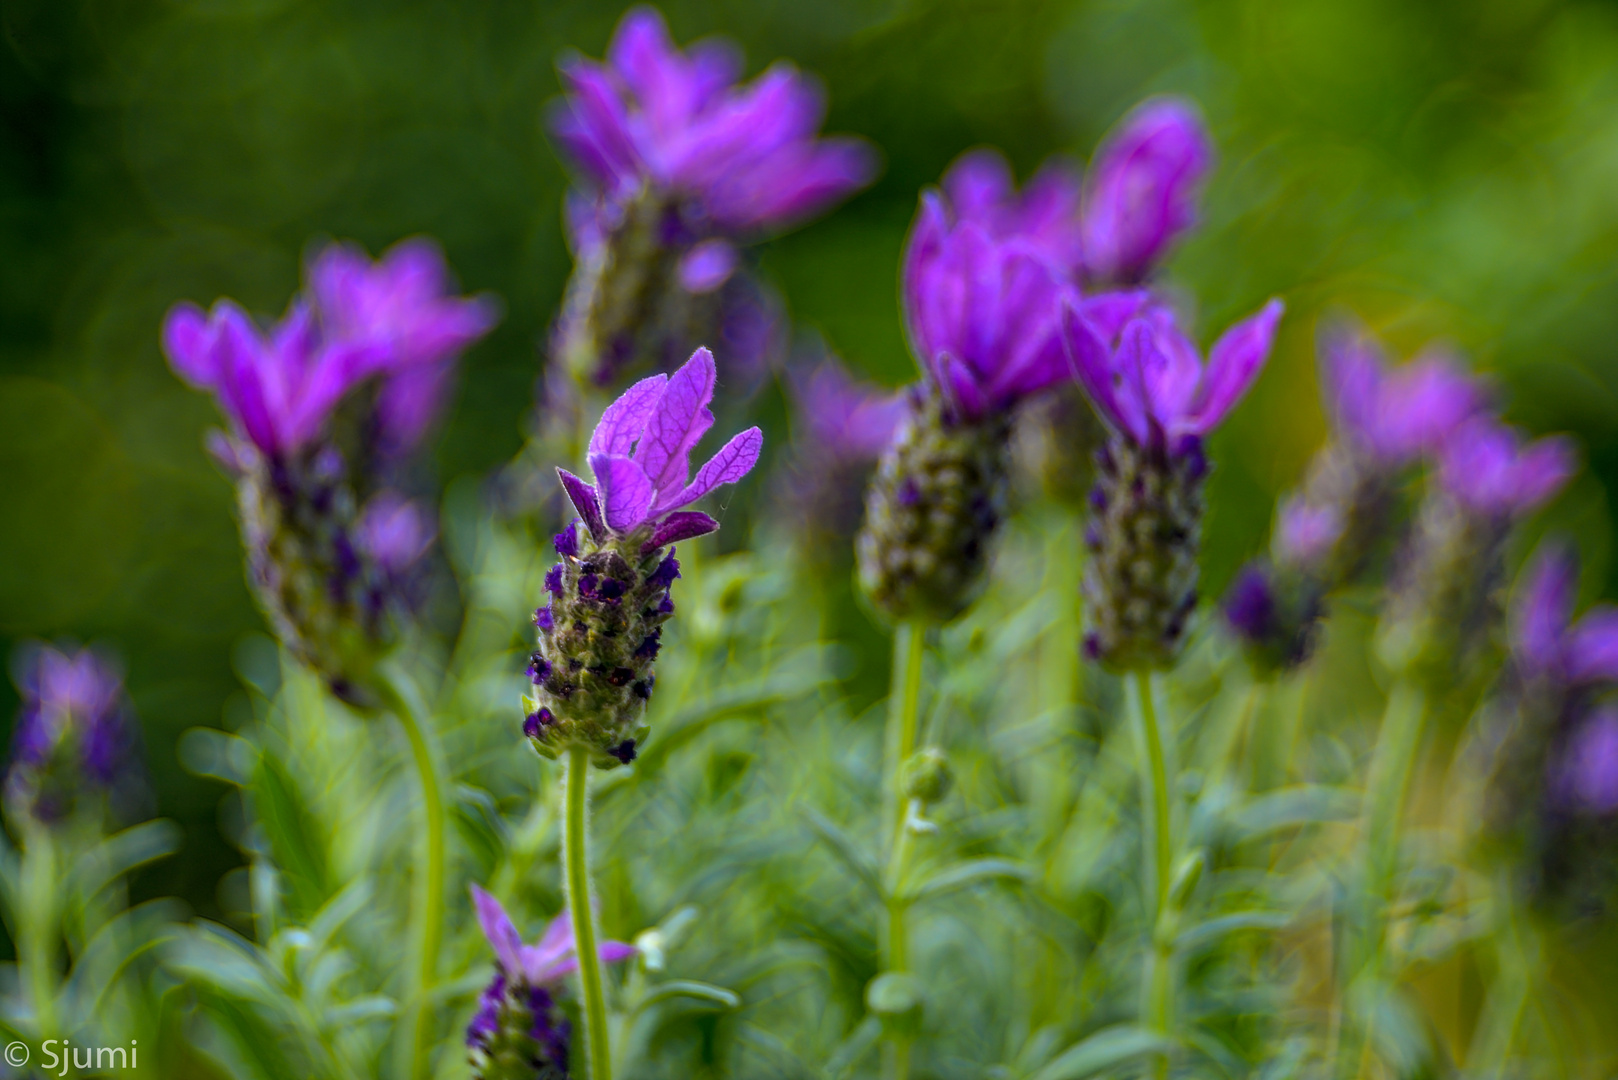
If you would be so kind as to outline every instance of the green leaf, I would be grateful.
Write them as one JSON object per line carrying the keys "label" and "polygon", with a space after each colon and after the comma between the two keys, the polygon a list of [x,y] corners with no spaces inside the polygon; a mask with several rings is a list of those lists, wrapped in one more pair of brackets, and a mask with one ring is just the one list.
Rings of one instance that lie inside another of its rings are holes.
{"label": "green leaf", "polygon": [[454,789],[451,815],[457,834],[478,866],[477,880],[488,880],[498,865],[508,845],[506,826],[498,811],[494,798],[485,790],[466,784],[457,784]]}
{"label": "green leaf", "polygon": [[799,812],[802,818],[853,875],[869,888],[878,902],[885,902],[886,892],[881,882],[880,875],[875,863],[835,824],[813,807],[801,805]]}
{"label": "green leaf", "polygon": [[825,1080],[844,1080],[864,1055],[875,1046],[881,1035],[881,1023],[876,1017],[867,1016],[839,1045],[827,1059],[823,1073]]}
{"label": "green leaf", "polygon": [[742,1000],[739,995],[725,988],[694,980],[672,980],[653,987],[636,1005],[635,1012],[643,1010],[661,1002],[679,998],[691,999],[716,1009],[727,1010],[738,1008]]}
{"label": "green leaf", "polygon": [[322,952],[328,947],[331,939],[344,924],[368,905],[372,897],[372,889],[369,877],[359,877],[339,891],[319,912],[307,927],[310,951],[317,953]]}
{"label": "green leaf", "polygon": [[296,919],[307,918],[322,907],[331,895],[326,847],[318,819],[308,806],[297,783],[277,757],[264,753],[259,759],[250,789],[256,818],[270,845],[270,852],[290,891]]}
{"label": "green leaf", "polygon": [[182,840],[181,831],[172,821],[157,819],[133,826],[111,836],[80,856],[74,867],[71,886],[86,900],[94,897],[115,880],[143,865],[171,855],[180,849]]}
{"label": "green leaf", "polygon": [[1001,858],[981,858],[954,864],[939,871],[911,890],[910,897],[915,900],[932,899],[980,882],[1005,880],[1026,882],[1034,875],[1034,868],[1025,863]]}
{"label": "green leaf", "polygon": [[184,908],[179,902],[169,898],[160,898],[123,912],[103,925],[76,958],[63,995],[79,1003],[77,1010],[82,1016],[97,1016],[100,1012],[103,999],[114,988],[129,965],[140,956],[164,945],[183,931],[177,921]]}
{"label": "green leaf", "polygon": [[1353,789],[1320,785],[1299,785],[1279,790],[1251,799],[1232,815],[1229,825],[1241,840],[1253,840],[1284,829],[1316,824],[1351,821],[1357,818],[1360,812],[1360,793]]}
{"label": "green leaf", "polygon": [[1272,931],[1282,929],[1291,922],[1291,916],[1279,912],[1245,911],[1224,915],[1205,921],[1182,932],[1175,941],[1176,950],[1185,953],[1196,953],[1208,948],[1230,934],[1247,930]]}
{"label": "green leaf", "polygon": [[1177,1044],[1166,1037],[1132,1024],[1120,1024],[1097,1032],[1066,1050],[1033,1076],[1030,1080],[1080,1080],[1144,1056],[1172,1051]]}

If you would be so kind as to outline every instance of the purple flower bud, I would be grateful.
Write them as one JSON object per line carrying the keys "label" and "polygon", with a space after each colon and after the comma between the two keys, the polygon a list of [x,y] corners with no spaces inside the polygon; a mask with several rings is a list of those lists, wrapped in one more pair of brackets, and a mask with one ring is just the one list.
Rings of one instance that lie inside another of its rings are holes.
{"label": "purple flower bud", "polygon": [[1548,680],[1569,685],[1618,684],[1618,609],[1603,605],[1593,609],[1575,623],[1572,617],[1579,572],[1577,554],[1571,546],[1553,541],[1537,554],[1512,600],[1510,627],[1511,650],[1520,673],[1531,680]]}
{"label": "purple flower bud", "polygon": [[550,128],[562,151],[607,200],[622,200],[646,186],[679,196],[696,215],[732,235],[773,231],[818,213],[868,183],[875,171],[874,155],[862,140],[815,138],[825,108],[818,86],[788,63],[778,62],[751,84],[735,85],[741,64],[732,46],[708,40],[682,52],[673,46],[661,16],[649,8],[635,8],[623,18],[609,46],[605,64],[576,57],[560,65],[567,96],[554,108]]}
{"label": "purple flower bud", "polygon": [[544,579],[544,589],[554,595],[560,595],[563,590],[563,577],[564,567],[560,563],[550,568],[547,572]]}
{"label": "purple flower bud", "polygon": [[680,565],[675,556],[675,549],[671,548],[668,553],[648,579],[653,586],[667,589],[674,581],[680,577]]}
{"label": "purple flower bud", "polygon": [[1550,437],[1525,445],[1514,430],[1480,415],[1454,429],[1440,450],[1439,479],[1445,489],[1472,512],[1494,519],[1508,519],[1527,514],[1551,498],[1563,487],[1575,470],[1575,452],[1566,438]]}
{"label": "purple flower bud", "polygon": [[427,512],[417,503],[403,498],[392,492],[385,492],[370,500],[361,516],[357,531],[358,547],[387,574],[401,574],[416,563],[428,550],[436,537],[436,529]]}
{"label": "purple flower bud", "polygon": [[576,558],[579,554],[579,543],[576,531],[577,519],[565,529],[554,537],[554,546],[558,556],[565,558]]}
{"label": "purple flower bud", "polygon": [[1189,102],[1161,97],[1138,105],[1103,142],[1094,159],[1084,190],[1082,217],[1084,262],[1088,281],[1128,285],[1144,280],[1171,244],[1196,221],[1198,190],[1214,159],[1212,144],[1199,116]]}
{"label": "purple flower bud", "polygon": [[526,675],[531,682],[538,683],[545,681],[549,676],[552,669],[551,664],[544,658],[542,654],[536,651],[530,655],[530,662],[526,670]]}
{"label": "purple flower bud", "polygon": [[550,606],[545,606],[535,610],[533,617],[534,624],[542,631],[548,633],[554,632],[554,620]]}
{"label": "purple flower bud", "polygon": [[555,722],[555,718],[550,709],[543,707],[535,712],[530,714],[525,718],[523,730],[525,735],[530,738],[538,738],[542,730]]}
{"label": "purple flower bud", "polygon": [[1572,737],[1560,765],[1556,794],[1561,801],[1587,813],[1605,816],[1618,812],[1618,709],[1608,705],[1586,718]]}
{"label": "purple flower bud", "polygon": [[611,755],[624,764],[628,764],[634,761],[637,755],[636,750],[636,741],[632,739],[626,739],[610,751]]}
{"label": "purple flower bud", "polygon": [[908,409],[902,392],[882,391],[854,380],[835,358],[826,358],[810,370],[791,372],[790,384],[794,392],[795,413],[811,463],[830,468],[819,461],[874,461],[889,443]]}
{"label": "purple flower bud", "polygon": [[67,815],[84,793],[110,792],[125,780],[134,781],[135,736],[123,707],[123,684],[114,666],[90,648],[68,652],[37,645],[24,647],[18,654],[16,668],[21,707],[13,733],[12,759],[3,781],[7,808],[49,823]]}
{"label": "purple flower bud", "polygon": [[636,656],[655,660],[660,648],[661,627],[645,638],[635,652]]}

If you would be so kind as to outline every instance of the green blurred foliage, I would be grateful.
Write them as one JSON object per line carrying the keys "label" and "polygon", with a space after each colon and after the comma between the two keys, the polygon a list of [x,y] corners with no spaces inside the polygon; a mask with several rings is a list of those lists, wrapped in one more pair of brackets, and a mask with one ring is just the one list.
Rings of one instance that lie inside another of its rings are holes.
{"label": "green blurred foliage", "polygon": [[[466,288],[504,297],[504,324],[465,359],[460,397],[435,449],[440,478],[487,474],[520,448],[544,338],[569,268],[558,211],[567,176],[542,134],[542,103],[556,92],[553,58],[570,46],[598,56],[622,9],[616,3],[4,0],[0,15],[0,648],[38,635],[108,641],[125,657],[162,811],[185,826],[187,854],[147,885],[217,912],[214,882],[237,857],[214,827],[221,788],[181,772],[173,748],[178,732],[249,712],[232,660],[237,642],[261,625],[244,584],[229,487],[200,448],[212,406],[169,375],[157,348],[157,324],[172,301],[230,295],[262,313],[278,311],[296,286],[300,254],[315,236],[355,238],[375,251],[411,233],[437,236]],[[896,303],[897,260],[918,190],[970,145],[998,144],[1025,174],[1053,151],[1085,157],[1110,124],[1144,94],[1183,91],[1203,103],[1222,151],[1202,229],[1170,263],[1170,280],[1198,301],[1204,338],[1277,292],[1290,304],[1278,353],[1256,391],[1217,440],[1206,568],[1212,592],[1265,540],[1274,496],[1297,479],[1323,430],[1313,380],[1313,324],[1333,304],[1357,309],[1403,353],[1444,338],[1497,377],[1515,421],[1578,434],[1592,469],[1546,517],[1579,535],[1595,591],[1613,593],[1611,483],[1618,478],[1618,262],[1618,9],[1603,3],[1188,0],[729,2],[666,5],[677,40],[719,31],[743,42],[753,70],[784,54],[826,80],[831,129],[865,134],[883,149],[886,171],[875,186],[826,219],[768,244],[763,257],[800,327],[817,329],[852,364],[891,384],[912,378]],[[9,723],[15,697],[3,687],[0,708]]]}

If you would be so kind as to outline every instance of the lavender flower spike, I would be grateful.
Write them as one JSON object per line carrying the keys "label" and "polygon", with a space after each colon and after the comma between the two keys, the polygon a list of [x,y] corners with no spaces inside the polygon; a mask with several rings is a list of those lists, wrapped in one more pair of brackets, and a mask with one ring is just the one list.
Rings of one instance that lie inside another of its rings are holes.
{"label": "lavender flower spike", "polygon": [[[477,1080],[564,1080],[569,1074],[572,1025],[561,1005],[565,978],[578,967],[568,915],[565,911],[549,923],[539,942],[525,946],[513,922],[497,899],[474,884],[471,889],[476,916],[496,956],[496,975],[480,997],[479,1006],[466,1032],[470,1063]],[[635,947],[615,941],[601,941],[597,951],[603,963],[619,963],[635,955]]]}
{"label": "lavender flower spike", "polygon": [[377,426],[383,452],[396,457],[414,448],[443,407],[456,356],[491,330],[499,318],[498,305],[490,296],[463,298],[450,295],[450,276],[439,246],[424,237],[398,242],[373,263],[359,245],[331,243],[312,258],[306,275],[324,332],[335,341],[350,343],[388,356],[391,373],[381,386],[377,407]]}
{"label": "lavender flower spike", "polygon": [[[705,40],[683,52],[673,45],[659,13],[639,6],[624,16],[601,63],[573,56],[560,64],[566,96],[552,109],[551,128],[556,145],[578,172],[581,184],[568,201],[568,225],[577,263],[556,335],[555,351],[573,377],[593,386],[611,386],[627,371],[672,367],[698,341],[717,341],[723,327],[748,319],[760,292],[737,249],[824,211],[871,181],[876,155],[862,139],[818,137],[824,106],[819,86],[788,63],[778,62],[752,83],[737,85],[741,59],[728,43]],[[728,363],[753,363],[758,357],[726,354]]]}
{"label": "lavender flower spike", "polygon": [[674,611],[669,591],[680,570],[669,545],[717,530],[719,523],[703,512],[685,509],[720,485],[739,482],[757,462],[763,438],[756,426],[735,436],[691,477],[689,455],[711,425],[716,369],[709,350],[700,349],[672,376],[656,375],[638,382],[607,408],[590,441],[587,455],[597,483],[593,486],[563,469],[557,472],[581,519],[556,538],[560,561],[545,578],[552,601],[534,614],[540,642],[529,669],[533,695],[525,695],[525,732],[540,752],[553,757],[572,744],[592,747],[597,765],[608,769],[633,760],[648,731],[640,719],[651,693],[661,626]]}
{"label": "lavender flower spike", "polygon": [[13,734],[12,760],[4,778],[4,803],[8,814],[18,823],[27,818],[47,824],[63,819],[98,794],[112,794],[136,781],[132,766],[137,738],[124,708],[122,680],[108,661],[91,649],[66,652],[47,646],[32,646],[18,653],[16,682],[23,702]]}
{"label": "lavender flower spike", "polygon": [[1104,141],[1095,158],[1083,193],[1083,246],[1087,282],[1128,285],[1144,280],[1176,239],[1196,222],[1198,188],[1215,160],[1211,142],[1199,116],[1187,101],[1160,97],[1138,105]]}
{"label": "lavender flower spike", "polygon": [[1439,450],[1437,476],[1418,512],[1414,533],[1384,616],[1379,647],[1384,662],[1394,669],[1417,668],[1444,685],[1461,686],[1468,676],[1481,679],[1488,673],[1492,631],[1500,622],[1498,592],[1504,572],[1504,550],[1512,525],[1555,495],[1572,475],[1576,456],[1567,440],[1551,437],[1525,445],[1519,435],[1489,416],[1477,416],[1454,429]]}
{"label": "lavender flower spike", "polygon": [[[1098,455],[1098,483],[1091,499],[1092,519],[1085,538],[1093,554],[1085,570],[1086,655],[1121,671],[1171,667],[1196,604],[1197,561],[1207,465],[1202,439],[1224,419],[1254,381],[1267,358],[1283,305],[1273,299],[1257,314],[1229,329],[1212,348],[1206,367],[1167,307],[1154,303],[1122,326],[1115,339],[1109,328],[1070,306],[1064,314],[1064,335],[1076,378],[1112,434]],[[1247,580],[1237,616],[1246,623],[1267,625],[1278,609],[1274,598],[1257,591],[1265,582]]]}
{"label": "lavender flower spike", "polygon": [[1566,689],[1603,683],[1618,683],[1618,609],[1606,604],[1593,609],[1575,623],[1572,618],[1579,569],[1576,551],[1565,543],[1550,543],[1537,555],[1515,596],[1510,615],[1511,650],[1517,675],[1531,684],[1555,683]]}

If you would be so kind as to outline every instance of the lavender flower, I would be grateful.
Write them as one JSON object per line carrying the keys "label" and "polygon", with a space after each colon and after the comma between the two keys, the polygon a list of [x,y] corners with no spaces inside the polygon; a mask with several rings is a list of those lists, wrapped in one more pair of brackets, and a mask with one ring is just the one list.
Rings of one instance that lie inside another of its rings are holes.
{"label": "lavender flower", "polygon": [[1484,794],[1481,834],[1497,854],[1529,871],[1522,881],[1538,901],[1561,904],[1603,891],[1615,868],[1611,826],[1618,809],[1618,714],[1605,696],[1618,682],[1618,610],[1599,606],[1575,622],[1572,615],[1580,568],[1570,545],[1554,541],[1540,549],[1513,595],[1509,623],[1510,663],[1494,708],[1483,711],[1482,738],[1477,747]]}
{"label": "lavender flower", "polygon": [[668,364],[697,340],[711,340],[717,315],[703,297],[723,298],[721,287],[741,268],[737,247],[819,213],[870,182],[875,158],[863,140],[817,138],[825,107],[818,86],[786,62],[778,62],[751,84],[737,85],[740,58],[729,44],[703,41],[683,53],[672,44],[660,14],[649,8],[635,8],[620,22],[603,64],[573,56],[560,65],[566,96],[552,111],[551,129],[558,146],[580,173],[584,188],[570,199],[569,222],[578,264],[558,332],[556,351],[576,377],[601,387],[613,384],[624,371]]}
{"label": "lavender flower", "polygon": [[[1385,535],[1398,484],[1406,470],[1421,457],[1433,455],[1458,426],[1485,406],[1483,385],[1443,353],[1431,352],[1390,370],[1378,343],[1359,325],[1341,318],[1322,329],[1319,345],[1321,383],[1334,436],[1315,458],[1303,489],[1281,502],[1273,538],[1271,562],[1255,562],[1239,581],[1247,595],[1227,598],[1227,620],[1262,668],[1293,666],[1308,657],[1327,594],[1359,578]],[[1244,614],[1260,581],[1272,595],[1274,619],[1256,623]]]}
{"label": "lavender flower", "polygon": [[1077,379],[1112,434],[1098,455],[1099,482],[1092,496],[1093,516],[1086,538],[1093,554],[1085,572],[1086,654],[1123,671],[1172,666],[1196,602],[1197,555],[1203,506],[1202,489],[1207,470],[1202,439],[1224,419],[1254,381],[1267,358],[1283,306],[1273,299],[1258,313],[1232,327],[1212,346],[1206,366],[1165,305],[1147,302],[1113,334],[1122,311],[1103,308],[1111,323],[1069,305],[1064,316],[1064,337]]}
{"label": "lavender flower", "polygon": [[48,646],[33,646],[19,652],[15,679],[22,701],[13,735],[12,758],[3,783],[6,812],[16,821],[30,819],[47,824],[60,821],[98,795],[114,795],[138,783],[136,734],[126,711],[121,678],[109,662],[90,648],[64,652]]}
{"label": "lavender flower", "polygon": [[1005,498],[1009,433],[1014,407],[1068,378],[1068,366],[1060,334],[1063,305],[1099,310],[1117,305],[1113,297],[1082,299],[1061,254],[1075,249],[1076,221],[1062,208],[1073,200],[1060,170],[1049,170],[1019,197],[998,159],[979,151],[954,164],[943,180],[943,191],[926,192],[903,259],[903,297],[910,344],[924,374],[905,421],[879,465],[867,497],[866,522],[857,543],[861,585],[874,604],[892,618],[949,622],[975,599]]}
{"label": "lavender flower", "polygon": [[1525,445],[1518,434],[1487,416],[1477,416],[1456,427],[1439,447],[1436,477],[1419,509],[1412,537],[1383,618],[1379,650],[1385,662],[1395,669],[1420,669],[1446,686],[1463,685],[1467,673],[1479,677],[1486,672],[1490,639],[1500,620],[1499,592],[1504,573],[1504,549],[1512,524],[1553,497],[1572,475],[1576,458],[1566,439],[1549,438]]}
{"label": "lavender flower", "polygon": [[[466,1033],[470,1062],[477,1080],[565,1080],[568,1074],[572,1026],[561,1006],[565,978],[577,969],[578,963],[567,911],[554,918],[535,945],[524,945],[513,922],[497,899],[474,884],[470,887],[478,920],[496,956],[496,974],[480,998],[478,1009]],[[635,956],[635,947],[615,941],[602,941],[597,950],[602,962],[617,963]]]}
{"label": "lavender flower", "polygon": [[1127,286],[1144,280],[1174,241],[1195,223],[1197,194],[1202,180],[1213,164],[1213,147],[1199,116],[1188,102],[1160,97],[1140,104],[1126,117],[1098,150],[1085,186],[1083,202],[1083,258],[1087,282]]}
{"label": "lavender flower", "polygon": [[640,719],[651,693],[661,625],[674,611],[669,591],[680,570],[670,545],[715,531],[719,523],[703,512],[684,509],[720,485],[738,482],[754,467],[763,443],[757,427],[738,433],[690,478],[690,453],[711,425],[716,369],[710,351],[700,348],[673,376],[655,375],[633,385],[605,411],[590,440],[588,458],[596,485],[558,468],[563,487],[581,517],[556,538],[560,561],[545,578],[553,600],[534,614],[540,642],[530,667],[533,694],[524,698],[525,732],[539,751],[551,757],[570,745],[587,745],[596,752],[596,765],[607,769],[633,760],[648,731]]}
{"label": "lavender flower", "polygon": [[487,331],[496,317],[489,299],[445,297],[447,274],[436,248],[420,239],[399,244],[373,266],[357,248],[335,245],[317,254],[308,265],[312,299],[296,298],[282,321],[264,333],[232,301],[220,300],[208,314],[188,303],[175,306],[164,321],[163,343],[171,365],[184,381],[213,393],[230,424],[231,434],[213,439],[214,453],[238,481],[240,514],[252,581],[281,639],[301,660],[323,675],[340,696],[367,705],[370,668],[391,639],[387,609],[403,607],[402,574],[430,544],[431,530],[416,510],[401,516],[399,497],[384,493],[361,517],[361,502],[382,484],[381,468],[417,443],[439,410],[455,354]]}
{"label": "lavender flower", "polygon": [[907,405],[903,394],[884,390],[856,381],[834,357],[826,357],[813,365],[788,372],[794,407],[794,451],[780,495],[780,518],[789,522],[795,541],[807,552],[821,554],[842,547],[858,527],[863,488],[875,463],[903,420]]}

